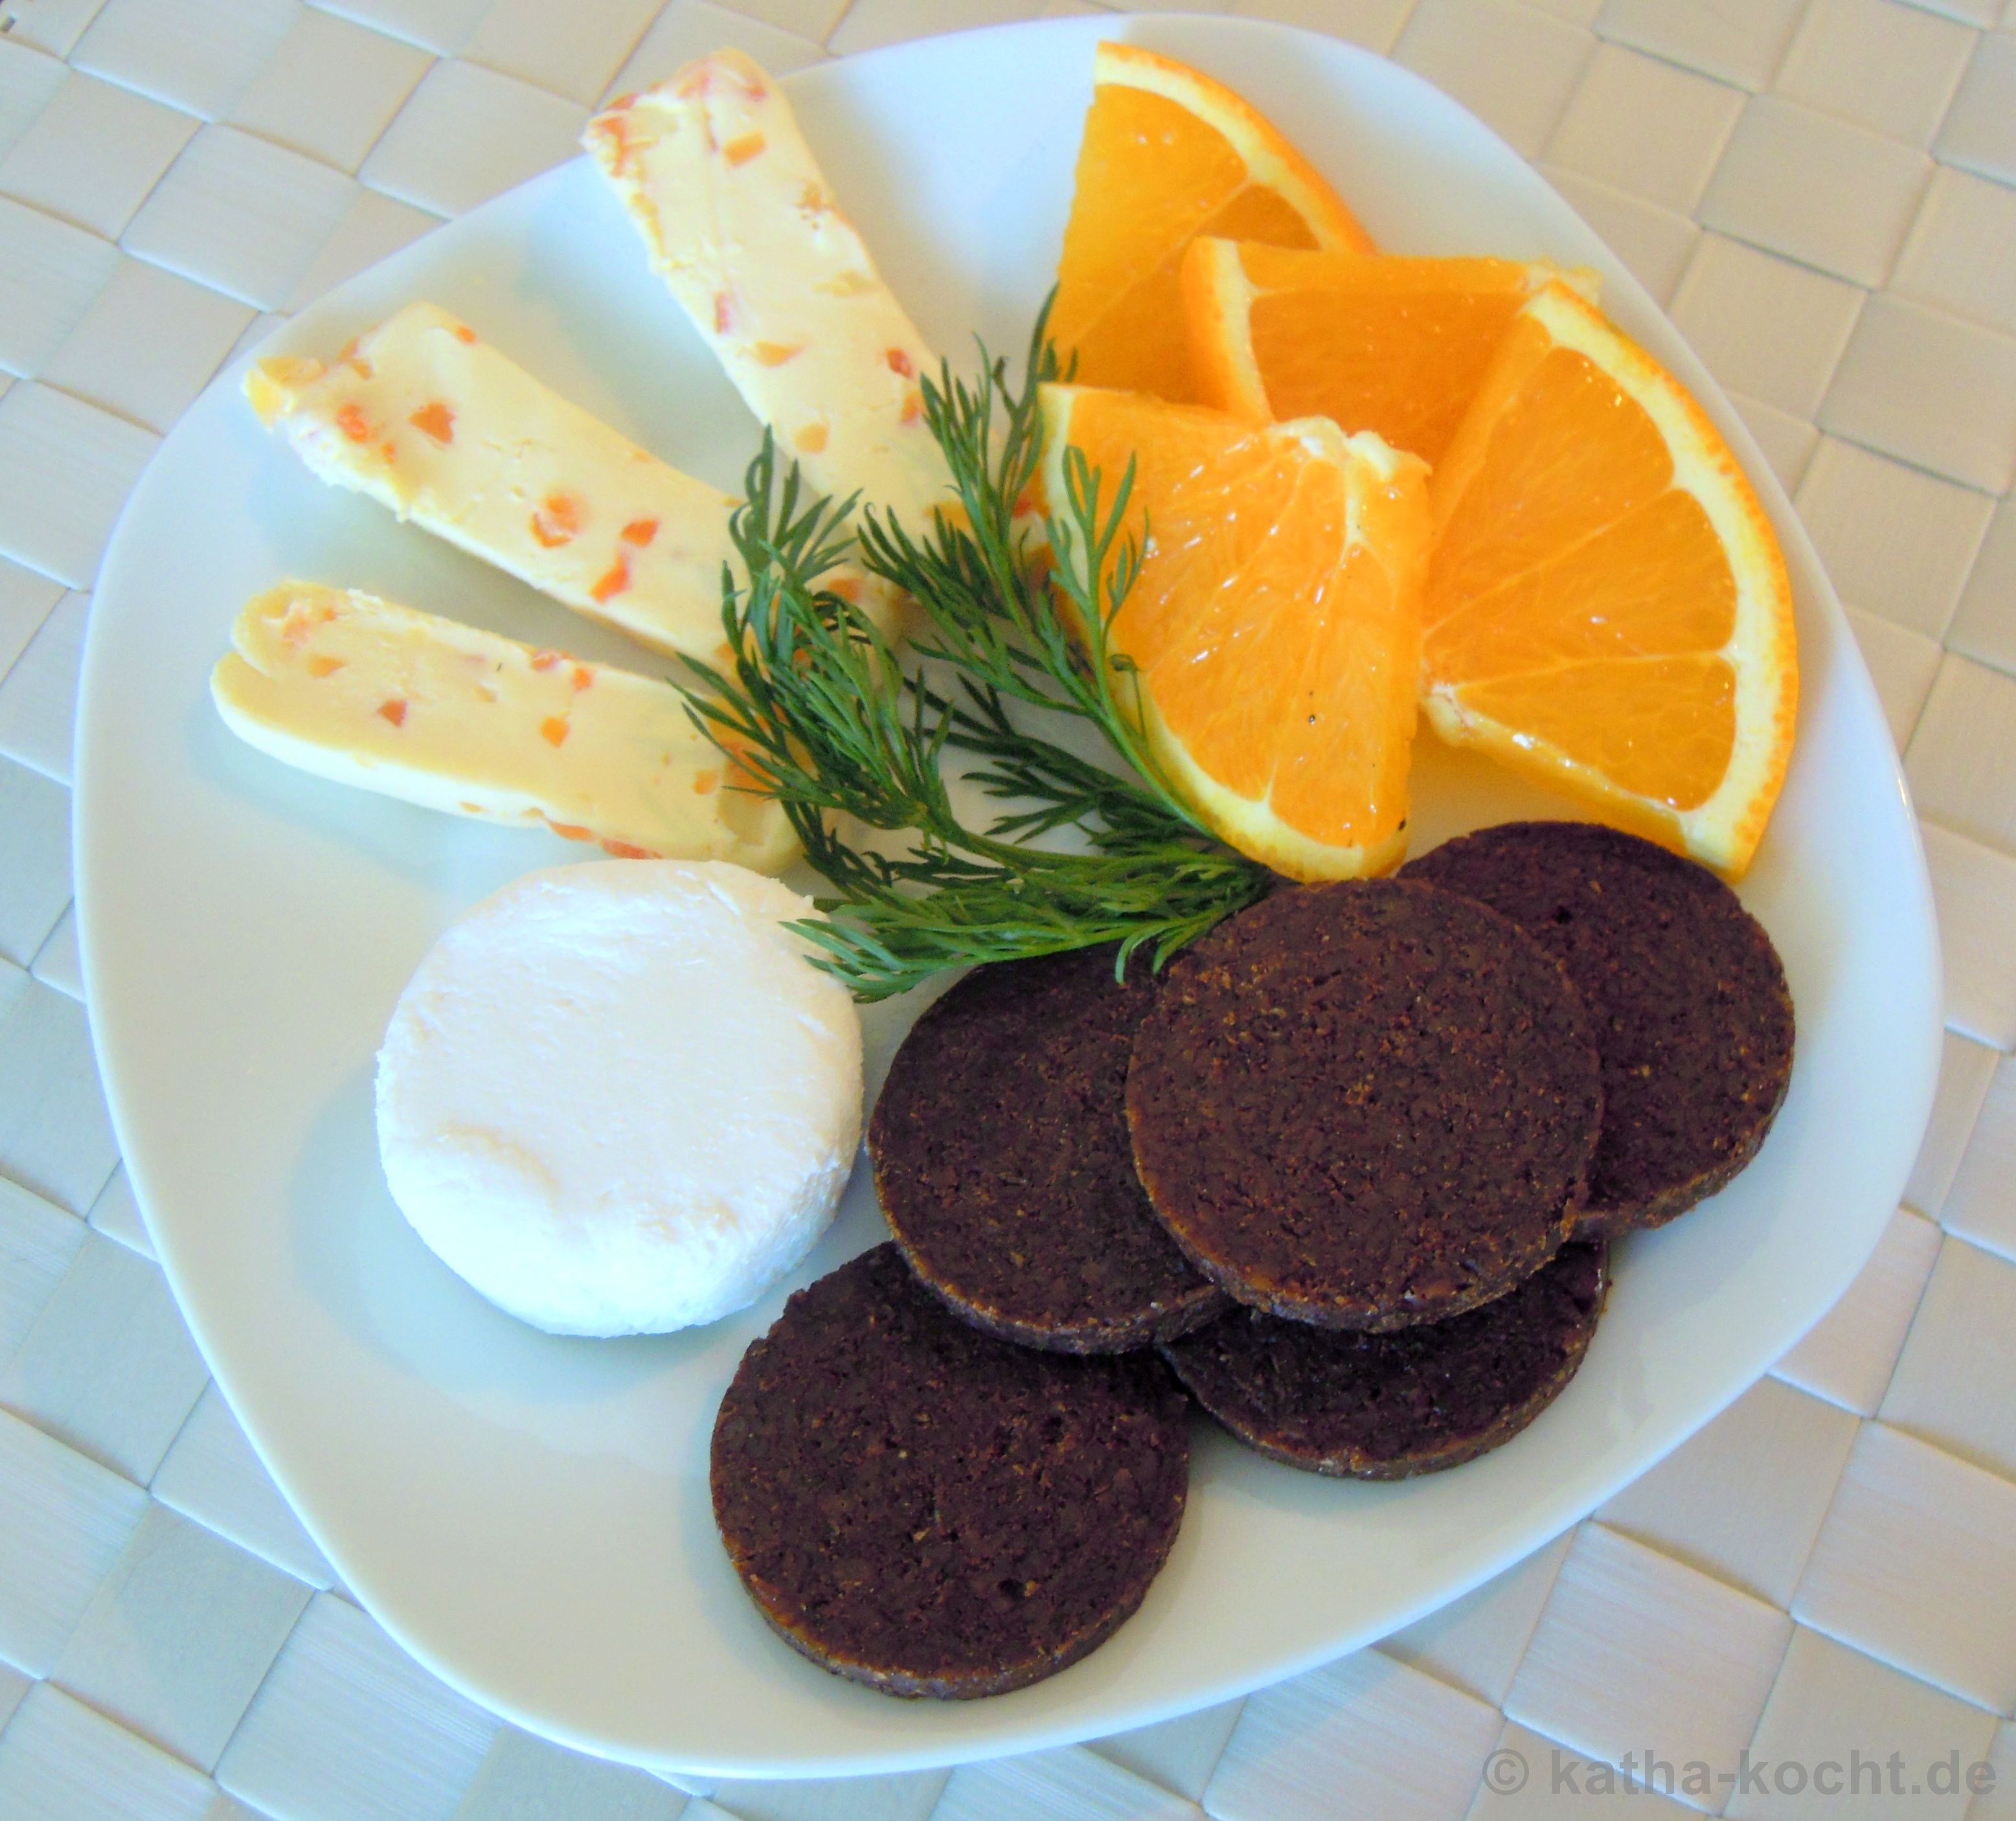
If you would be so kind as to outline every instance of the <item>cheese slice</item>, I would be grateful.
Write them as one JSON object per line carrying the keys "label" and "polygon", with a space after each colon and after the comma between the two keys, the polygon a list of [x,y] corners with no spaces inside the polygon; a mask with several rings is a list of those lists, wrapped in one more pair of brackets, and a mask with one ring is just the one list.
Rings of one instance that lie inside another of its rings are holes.
{"label": "cheese slice", "polygon": [[722,859],[776,874],[797,855],[795,840],[778,804],[731,784],[722,754],[693,726],[678,691],[656,680],[520,643],[355,591],[290,580],[249,601],[232,626],[232,646],[212,672],[212,696],[227,725],[251,745],[301,770],[436,809],[549,829],[571,839],[596,841],[617,855]]}
{"label": "cheese slice", "polygon": [[920,377],[938,364],[875,268],[859,234],[842,214],[778,86],[745,55],[725,49],[688,66],[659,85],[619,100],[588,124],[583,142],[626,205],[659,273],[754,411],[818,491],[887,508],[914,531],[928,529],[931,509],[948,500],[949,475],[923,419]]}
{"label": "cheese slice", "polygon": [[[722,566],[742,576],[729,531],[736,500],[668,465],[542,383],[443,309],[417,301],[353,343],[331,362],[287,356],[257,362],[247,375],[246,393],[264,422],[277,427],[320,479],[360,492],[573,609],[605,621],[657,651],[717,661],[723,653]],[[893,623],[891,591],[848,569],[827,584],[861,603],[886,627]]]}

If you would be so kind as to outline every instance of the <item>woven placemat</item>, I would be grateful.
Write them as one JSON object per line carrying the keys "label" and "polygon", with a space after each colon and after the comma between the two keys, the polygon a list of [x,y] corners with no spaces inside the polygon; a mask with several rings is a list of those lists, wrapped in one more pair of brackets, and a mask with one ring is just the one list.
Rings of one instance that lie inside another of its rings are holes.
{"label": "woven placemat", "polygon": [[1917,793],[1946,945],[1948,1041],[1936,1113],[1903,1207],[1849,1298],[1777,1370],[1673,1458],[1522,1567],[1384,1643],[1235,1704],[1089,1747],[942,1772],[859,1782],[682,1787],[567,1753],[499,1723],[414,1666],[348,1597],[267,1481],[182,1329],[126,1189],[94,1074],[70,909],[70,728],[92,580],[121,503],[159,441],[221,363],[331,284],[571,152],[591,107],[727,42],[779,70],[927,32],[1096,7],[1060,0],[0,0],[0,1816],[383,1821],[445,1817],[954,1818],[1367,1816],[1386,1821],[1606,1812],[1604,1790],[1649,1784],[1623,1814],[2016,1816],[2016,2],[1955,0],[1247,0],[1231,10],[1327,31],[1396,56],[1472,106],[1543,170],[1657,294],[1733,394],[1795,500],[1848,605]]}

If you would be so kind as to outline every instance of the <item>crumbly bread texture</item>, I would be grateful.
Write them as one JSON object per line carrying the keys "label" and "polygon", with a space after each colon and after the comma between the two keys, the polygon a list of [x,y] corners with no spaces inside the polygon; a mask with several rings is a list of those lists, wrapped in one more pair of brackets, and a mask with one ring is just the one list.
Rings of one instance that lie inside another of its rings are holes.
{"label": "crumbly bread texture", "polygon": [[918,1277],[965,1319],[1005,1339],[1070,1353],[1118,1351],[1175,1337],[1226,1308],[1224,1294],[1190,1264],[1154,1215],[1136,1174],[1124,1109],[1126,1078],[1136,1030],[1154,1001],[1155,981],[1144,959],[1135,960],[1124,983],[1115,977],[1115,949],[1107,946],[976,969],[926,1012],[904,1040],[880,1096],[868,1132],[878,1195],[898,1246]]}
{"label": "crumbly bread texture", "polygon": [[1137,1167],[1156,1212],[1191,1258],[1240,1301],[1290,1319],[1377,1331],[1445,1319],[1499,1296],[1546,1262],[1574,1227],[1602,1112],[1597,1056],[1579,999],[1557,963],[1510,922],[1478,903],[1419,883],[1380,880],[1286,889],[1228,921],[1178,958],[1137,1038],[1126,1099]]}
{"label": "crumbly bread texture", "polygon": [[1604,1110],[1580,1232],[1607,1236],[1671,1220],[1726,1184],[1753,1159],[1789,1087],[1795,1038],[1794,1009],[1782,964],[1768,934],[1728,887],[1704,866],[1630,834],[1590,822],[1545,822],[1501,825],[1453,840],[1409,865],[1406,875],[1478,899],[1517,922],[1561,963],[1585,999],[1602,1064]]}
{"label": "crumbly bread texture", "polygon": [[1219,1421],[1259,1452],[1291,1466],[1330,1476],[1393,1480],[1459,1465],[1499,1445],[1528,1425],[1573,1378],[1593,1338],[1607,1287],[1607,1247],[1601,1243],[1568,1244],[1541,1269],[1505,1295],[1449,1320],[1378,1334],[1323,1329],[1244,1308],[1163,1348],[1164,1355],[1193,1396]]}
{"label": "crumbly bread texture", "polygon": [[1186,1402],[1154,1353],[1082,1360],[1012,1345],[959,1322],[915,1280],[893,1243],[867,1251],[791,1297],[771,1331],[750,1346],[722,1403],[712,1438],[711,1483],[716,1518],[733,1564],[766,1619],[787,1642],[826,1669],[897,1696],[961,1698],[1006,1692],[1057,1672],[1098,1646],[1136,1610],[1173,1543],[1184,1505],[1189,1463]]}

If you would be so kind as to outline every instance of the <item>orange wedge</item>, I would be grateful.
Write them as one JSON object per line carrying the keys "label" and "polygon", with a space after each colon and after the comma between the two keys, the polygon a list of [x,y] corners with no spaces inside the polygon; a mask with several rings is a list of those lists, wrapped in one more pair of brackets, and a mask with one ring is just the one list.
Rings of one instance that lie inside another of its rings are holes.
{"label": "orange wedge", "polygon": [[1370,250],[1371,243],[1342,200],[1273,126],[1239,96],[1197,71],[1129,44],[1101,43],[1094,56],[1094,99],[1086,119],[1049,329],[1061,349],[1078,352],[1080,382],[1143,390],[1175,400],[1193,397],[1182,318],[1178,269],[1185,247],[1199,233],[1294,247]]}
{"label": "orange wedge", "polygon": [[1562,277],[1594,298],[1594,274],[1564,275],[1550,265],[1483,257],[1409,257],[1284,248],[1206,237],[1192,241],[1182,262],[1181,283],[1193,370],[1201,401],[1263,421],[1323,415],[1351,430],[1367,430],[1432,463],[1440,460],[1516,312],[1546,282]]}
{"label": "orange wedge", "polygon": [[1104,478],[1101,496],[1109,505],[1130,459],[1136,464],[1129,516],[1143,562],[1111,628],[1112,646],[1137,667],[1143,725],[1152,752],[1207,825],[1233,846],[1294,878],[1340,878],[1379,873],[1396,865],[1405,851],[1409,748],[1416,724],[1421,581],[1428,552],[1429,520],[1424,465],[1369,435],[1348,437],[1323,419],[1262,426],[1212,411],[1096,387],[1045,387],[1045,491],[1053,513],[1065,502],[1064,451],[1075,444]]}
{"label": "orange wedge", "polygon": [[1436,538],[1424,609],[1424,708],[1437,733],[1555,783],[1607,816],[1736,877],[1749,863],[1782,782],[1793,736],[1798,682],[1788,576],[1768,520],[1730,449],[1680,383],[1564,285],[1550,284],[1519,311],[1431,484]]}

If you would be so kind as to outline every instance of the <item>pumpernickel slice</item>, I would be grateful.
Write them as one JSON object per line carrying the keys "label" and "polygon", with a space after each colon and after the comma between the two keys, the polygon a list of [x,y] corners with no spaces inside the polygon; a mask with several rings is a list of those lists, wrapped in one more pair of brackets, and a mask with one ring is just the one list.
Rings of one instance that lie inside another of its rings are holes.
{"label": "pumpernickel slice", "polygon": [[1496,1447],[1530,1423],[1575,1376],[1593,1337],[1608,1285],[1605,1244],[1571,1243],[1510,1292],[1469,1313],[1386,1334],[1327,1330],[1243,1308],[1162,1348],[1165,1358],[1201,1405],[1250,1446],[1291,1466],[1331,1476],[1391,1480],[1454,1467]]}
{"label": "pumpernickel slice", "polygon": [[1579,998],[1557,964],[1510,922],[1479,904],[1424,884],[1384,880],[1285,889],[1228,921],[1177,959],[1136,1038],[1126,1102],[1137,1167],[1156,1212],[1186,1253],[1239,1301],[1291,1319],[1377,1332],[1449,1317],[1507,1292],[1553,1256],[1573,1227],[1601,1113],[1598,1060]]}
{"label": "pumpernickel slice", "polygon": [[902,1042],[877,1103],[867,1135],[877,1193],[897,1243],[918,1278],[964,1319],[1009,1341],[1067,1352],[1115,1352],[1174,1337],[1225,1308],[1225,1295],[1190,1264],[1153,1215],[1136,1173],[1124,1110],[1125,1082],[1136,1029],[1154,1000],[1154,978],[1143,962],[1117,980],[1113,946],[977,968],[926,1012]]}
{"label": "pumpernickel slice", "polygon": [[883,1243],[792,1296],[771,1331],[748,1348],[721,1405],[712,1438],[711,1477],[716,1518],[733,1564],[766,1619],[786,1641],[826,1668],[895,1695],[962,1698],[1004,1692],[1055,1673],[1103,1642],[1137,1608],[1174,1541],[1185,1503],[1189,1457],[1184,1398],[1153,1352],[1085,1360],[1018,1348],[959,1323],[917,1283],[893,1244]]}
{"label": "pumpernickel slice", "polygon": [[1478,899],[1518,923],[1560,961],[1583,996],[1602,1063],[1604,1111],[1580,1232],[1609,1236],[1669,1222],[1726,1184],[1755,1156],[1788,1087],[1795,1046],[1795,1014],[1782,964],[1767,934],[1726,884],[1703,866],[1633,835],[1592,823],[1541,822],[1501,825],[1451,840],[1409,866],[1405,875]]}

